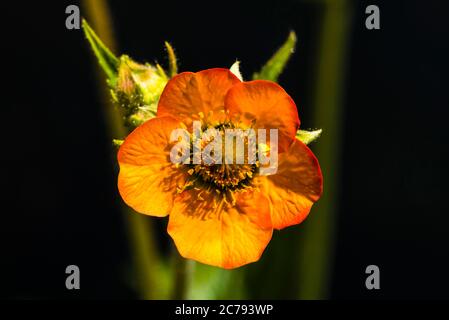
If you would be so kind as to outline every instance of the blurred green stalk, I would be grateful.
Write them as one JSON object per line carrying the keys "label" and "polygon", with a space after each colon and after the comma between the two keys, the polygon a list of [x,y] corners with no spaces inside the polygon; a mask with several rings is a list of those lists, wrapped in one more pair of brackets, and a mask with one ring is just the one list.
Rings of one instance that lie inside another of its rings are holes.
{"label": "blurred green stalk", "polygon": [[323,6],[317,60],[316,82],[314,90],[313,103],[314,116],[313,123],[315,127],[324,128],[319,143],[313,145],[314,152],[319,160],[324,179],[324,188],[322,197],[314,206],[311,214],[308,218],[301,241],[299,287],[298,298],[303,299],[325,299],[329,297],[330,275],[334,259],[335,225],[339,195],[338,189],[341,177],[342,121],[343,111],[342,101],[345,67],[347,58],[348,38],[350,34],[351,20],[351,2],[346,0],[326,0],[318,2]]}
{"label": "blurred green stalk", "polygon": [[[153,236],[153,227],[151,219],[135,212],[128,208],[123,208],[123,214],[127,220],[128,232],[134,268],[133,277],[133,281],[137,288],[142,299],[149,299],[164,298],[167,292],[165,279],[161,278],[160,272],[162,268],[161,262]],[[104,42],[113,52],[117,52],[117,45],[114,38],[112,30],[112,23],[108,6],[106,0],[82,0],[83,13],[96,31],[99,36]],[[109,128],[110,138],[125,137],[128,133],[125,128],[119,112],[114,107],[112,103],[107,89],[106,82],[98,66],[97,71],[98,87],[103,89],[100,92],[104,107],[103,111]]]}
{"label": "blurred green stalk", "polygon": [[183,300],[187,298],[188,287],[190,283],[190,279],[192,275],[192,267],[187,260],[181,256],[175,247],[172,252],[173,263],[174,277],[174,281],[172,285],[171,296],[170,298],[176,300]]}

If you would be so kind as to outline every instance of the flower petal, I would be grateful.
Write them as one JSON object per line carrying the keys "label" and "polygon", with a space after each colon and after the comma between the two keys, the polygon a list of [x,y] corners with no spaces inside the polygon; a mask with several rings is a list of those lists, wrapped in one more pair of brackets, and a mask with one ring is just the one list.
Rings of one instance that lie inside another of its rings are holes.
{"label": "flower petal", "polygon": [[192,192],[184,192],[181,197],[176,199],[172,212],[169,219],[168,232],[173,239],[180,253],[183,257],[196,260],[203,263],[228,269],[235,268],[258,260],[271,238],[272,232],[268,199],[259,192],[247,192],[238,194],[235,206],[224,203],[213,209],[213,194],[205,195],[202,201]]}
{"label": "flower petal", "polygon": [[254,123],[254,128],[278,129],[278,144],[279,152],[285,152],[293,141],[298,128],[300,124],[296,106],[293,100],[280,86],[273,82],[264,80],[257,80],[248,82],[242,82],[233,86],[228,92],[225,99],[225,109],[229,111],[231,118],[238,118],[247,125]]}
{"label": "flower petal", "polygon": [[215,68],[202,71],[196,73],[186,72],[180,74],[172,78],[166,86],[159,100],[157,115],[158,117],[168,115],[176,118],[185,123],[190,131],[192,121],[200,119],[199,114],[201,111],[204,116],[208,116],[210,111],[214,111],[215,115],[224,110],[224,98],[229,89],[235,84],[240,83],[240,80],[228,69]]}
{"label": "flower petal", "polygon": [[266,195],[270,200],[272,208],[271,217],[274,229],[282,229],[288,226],[301,223],[307,216],[313,204],[320,198],[322,191],[322,173],[317,159],[308,147],[299,140],[295,140],[288,151],[279,155],[279,161],[278,170],[276,174],[266,177],[264,189]]}
{"label": "flower petal", "polygon": [[118,160],[120,167],[118,182],[119,191],[122,197],[127,204],[138,212],[154,216],[162,217],[167,215],[171,209],[178,185],[183,185],[185,180],[185,174],[173,167],[173,163],[170,160],[170,135],[172,130],[180,127],[179,123],[176,119],[169,117],[154,118],[146,122],[137,128],[129,135],[121,146],[118,153]]}

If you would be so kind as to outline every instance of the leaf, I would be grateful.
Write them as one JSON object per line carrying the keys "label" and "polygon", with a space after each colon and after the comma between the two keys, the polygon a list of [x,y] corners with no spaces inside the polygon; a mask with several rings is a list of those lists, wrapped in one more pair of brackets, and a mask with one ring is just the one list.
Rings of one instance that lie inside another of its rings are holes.
{"label": "leaf", "polygon": [[118,58],[109,50],[89,25],[84,18],[82,21],[82,26],[86,37],[89,42],[94,53],[97,58],[100,65],[103,70],[108,78],[109,85],[114,85],[117,79],[118,70],[120,62]]}
{"label": "leaf", "polygon": [[300,130],[297,131],[296,138],[303,142],[303,143],[307,145],[319,138],[322,132],[322,129],[312,131]]}
{"label": "leaf", "polygon": [[262,68],[258,73],[253,73],[253,80],[260,79],[269,80],[277,82],[279,76],[284,69],[290,57],[294,51],[296,45],[297,39],[295,32],[291,31],[287,39],[284,43],[270,59]]}
{"label": "leaf", "polygon": [[243,81],[243,78],[240,71],[240,61],[236,60],[238,61],[235,61],[233,65],[232,65],[230,69],[231,73],[232,73],[241,81]]}
{"label": "leaf", "polygon": [[171,77],[175,76],[178,72],[177,59],[173,48],[166,40],[165,42],[165,46],[167,50],[168,57],[169,63],[170,77]]}

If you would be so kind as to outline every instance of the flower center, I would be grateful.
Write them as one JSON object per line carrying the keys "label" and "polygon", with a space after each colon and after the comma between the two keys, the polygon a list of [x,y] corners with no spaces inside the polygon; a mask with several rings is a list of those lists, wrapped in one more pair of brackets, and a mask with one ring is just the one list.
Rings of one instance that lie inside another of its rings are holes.
{"label": "flower center", "polygon": [[249,186],[257,165],[245,164],[219,164],[211,165],[201,164],[194,166],[193,173],[197,175],[202,182],[211,186],[221,191],[241,189]]}
{"label": "flower center", "polygon": [[[186,184],[177,191],[181,192],[192,188],[198,191],[199,199],[204,190],[208,195],[212,192],[216,195],[232,203],[234,198],[233,193],[253,188],[253,177],[257,174],[259,165],[257,161],[249,162],[249,149],[250,139],[245,135],[245,131],[237,129],[233,123],[227,122],[211,125],[203,122],[200,133],[193,133],[191,139],[191,160],[189,164],[182,165],[182,167],[190,176]],[[199,152],[195,156],[195,147]],[[252,147],[256,148],[255,143]]]}

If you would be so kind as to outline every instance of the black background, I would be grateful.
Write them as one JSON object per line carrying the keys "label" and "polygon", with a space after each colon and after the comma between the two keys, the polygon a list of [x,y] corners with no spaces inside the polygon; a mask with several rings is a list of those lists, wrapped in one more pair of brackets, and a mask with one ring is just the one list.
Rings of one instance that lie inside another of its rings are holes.
{"label": "black background", "polygon": [[[449,298],[448,213],[448,74],[448,27],[449,1],[392,1],[354,1],[354,17],[346,75],[345,93],[343,166],[335,261],[333,268],[331,298]],[[114,173],[116,166],[98,94],[92,55],[81,32],[65,28],[65,6],[76,2],[16,2],[2,5],[2,74],[2,194],[0,231],[0,298],[132,298],[136,296],[125,281],[129,258],[123,217],[118,210],[122,204],[117,192]],[[312,115],[310,96],[312,72],[315,63],[318,5],[308,1],[291,1],[251,2],[211,1],[206,4],[190,1],[110,1],[120,52],[126,52],[138,60],[156,60],[166,64],[163,41],[171,40],[181,60],[180,70],[196,71],[212,67],[229,67],[237,57],[242,63],[242,73],[248,77],[262,65],[292,28],[299,35],[299,46],[280,82],[298,104],[301,120],[306,126]],[[76,263],[83,270],[82,291],[71,292],[65,289],[65,266]],[[366,291],[364,268],[369,264],[378,264],[382,270],[381,291]],[[365,6],[376,3],[381,8],[381,30],[370,31],[365,28]],[[162,232],[161,244],[168,242],[168,236]],[[158,226],[162,231],[166,222],[158,221]]]}

